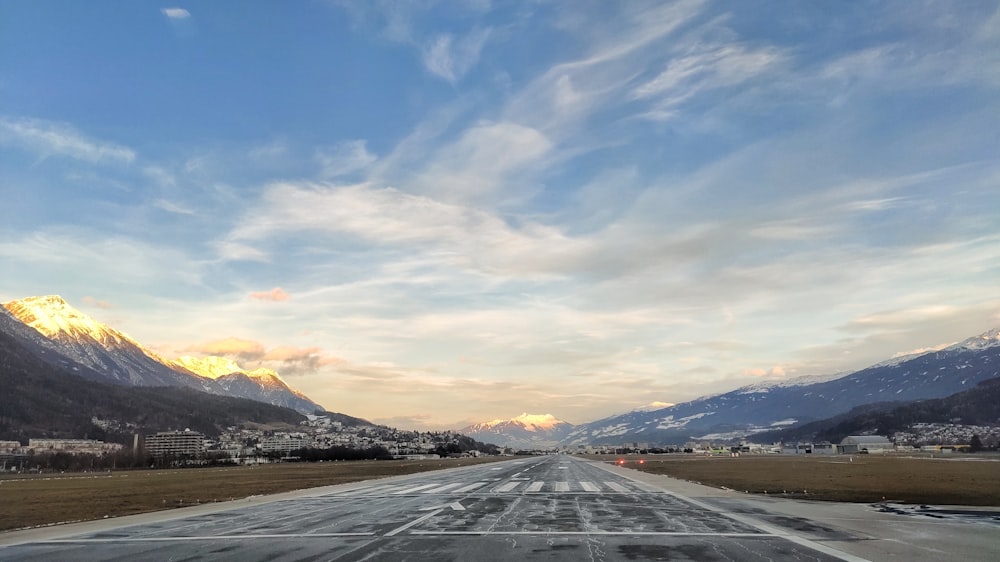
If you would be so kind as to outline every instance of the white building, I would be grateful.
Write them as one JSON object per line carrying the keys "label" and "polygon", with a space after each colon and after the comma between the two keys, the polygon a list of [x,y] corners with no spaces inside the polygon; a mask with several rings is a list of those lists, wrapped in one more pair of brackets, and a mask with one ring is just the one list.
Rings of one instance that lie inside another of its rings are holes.
{"label": "white building", "polygon": [[866,435],[864,436],[851,436],[845,437],[837,447],[839,453],[850,454],[866,453],[879,454],[889,452],[894,450],[894,445],[886,437],[875,435]]}

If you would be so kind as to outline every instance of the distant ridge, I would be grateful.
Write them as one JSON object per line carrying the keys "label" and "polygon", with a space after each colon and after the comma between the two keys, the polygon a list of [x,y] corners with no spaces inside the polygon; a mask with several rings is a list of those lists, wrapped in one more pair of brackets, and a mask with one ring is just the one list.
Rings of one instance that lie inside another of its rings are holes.
{"label": "distant ridge", "polygon": [[531,414],[523,413],[517,417],[505,420],[499,419],[478,423],[462,428],[459,432],[474,439],[500,446],[524,449],[549,448],[556,446],[561,439],[573,428],[572,424],[558,419],[549,414]]}
{"label": "distant ridge", "polygon": [[734,439],[766,431],[786,428],[843,414],[856,407],[879,402],[902,402],[945,397],[972,387],[985,380],[1000,376],[1000,329],[993,329],[946,348],[879,364],[831,379],[800,378],[786,381],[767,381],[746,386],[731,391],[652,411],[636,411],[577,426],[561,441],[560,445],[641,443],[658,444],[679,444],[698,439]]}

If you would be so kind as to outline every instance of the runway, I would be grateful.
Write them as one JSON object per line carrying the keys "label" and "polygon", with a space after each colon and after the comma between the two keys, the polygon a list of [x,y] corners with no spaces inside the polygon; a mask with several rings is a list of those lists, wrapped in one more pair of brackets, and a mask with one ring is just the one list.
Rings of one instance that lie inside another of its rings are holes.
{"label": "runway", "polygon": [[563,560],[567,561],[660,560],[866,560],[829,545],[829,541],[849,541],[861,538],[840,531],[802,533],[781,521],[753,516],[753,510],[731,508],[707,498],[693,498],[630,477],[622,471],[566,455],[529,458],[339,487],[282,500],[220,510],[192,515],[163,515],[150,522],[0,547],[0,560],[393,560]]}

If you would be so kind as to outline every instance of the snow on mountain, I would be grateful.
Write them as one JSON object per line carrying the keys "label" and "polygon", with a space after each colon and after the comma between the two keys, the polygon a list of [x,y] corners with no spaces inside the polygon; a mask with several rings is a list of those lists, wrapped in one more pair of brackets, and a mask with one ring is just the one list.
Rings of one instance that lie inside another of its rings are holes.
{"label": "snow on mountain", "polygon": [[243,369],[231,359],[217,357],[185,358],[173,361],[162,358],[123,333],[99,322],[74,308],[58,295],[28,298],[4,303],[4,314],[0,320],[0,329],[31,345],[40,358],[70,369],[88,379],[130,386],[183,386],[215,394],[250,399],[311,413],[324,409],[300,392],[289,387],[275,371],[263,368],[250,371]]}
{"label": "snow on mountain", "polygon": [[973,337],[967,339],[952,346],[944,349],[950,351],[971,350],[984,350],[993,347],[1000,346],[1000,328],[995,328]]}
{"label": "snow on mountain", "polygon": [[554,446],[573,426],[567,422],[560,420],[549,414],[531,414],[523,413],[517,417],[509,419],[497,419],[485,422],[474,424],[460,430],[458,432],[480,441],[496,444],[500,446],[525,449],[546,448]]}
{"label": "snow on mountain", "polygon": [[228,395],[237,396],[291,408],[306,413],[324,409],[299,391],[292,388],[275,371],[265,368],[260,368],[253,370],[245,370],[230,358],[213,356],[199,357],[184,356],[173,361],[176,365],[198,375],[212,380],[219,384]]}
{"label": "snow on mountain", "polygon": [[184,386],[206,391],[220,391],[211,381],[174,369],[166,361],[126,335],[99,322],[72,307],[60,297],[54,296],[32,297],[4,303],[3,307],[16,318],[42,335],[62,354],[81,364],[103,375],[104,381],[131,386]]}
{"label": "snow on mountain", "polygon": [[643,443],[679,445],[701,436],[745,436],[769,429],[828,418],[848,411],[857,406],[879,402],[901,402],[948,396],[985,380],[1000,376],[1000,329],[994,329],[950,347],[895,361],[881,363],[853,373],[775,381],[763,381],[723,393],[652,411],[635,411],[576,426],[562,441],[562,445]]}

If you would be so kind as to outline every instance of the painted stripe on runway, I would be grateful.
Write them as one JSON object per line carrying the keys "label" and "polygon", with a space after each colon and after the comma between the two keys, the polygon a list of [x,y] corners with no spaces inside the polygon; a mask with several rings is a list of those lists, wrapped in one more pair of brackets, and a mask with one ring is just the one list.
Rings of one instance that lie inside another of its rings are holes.
{"label": "painted stripe on runway", "polygon": [[219,540],[248,540],[287,538],[321,538],[367,536],[374,536],[375,532],[346,532],[342,533],[300,533],[278,534],[252,534],[164,537],[133,537],[99,538],[55,539],[44,540],[25,544],[41,544],[60,543],[64,544],[85,543],[119,543],[142,542],[173,542]]}
{"label": "painted stripe on runway", "polygon": [[599,492],[600,488],[592,482],[586,481],[578,482],[583,489],[583,490],[589,492]]}
{"label": "painted stripe on runway", "polygon": [[438,483],[434,483],[400,490],[393,492],[393,495],[399,495],[416,492],[422,490],[423,490],[441,485]]}
{"label": "painted stripe on runway", "polygon": [[570,488],[568,482],[556,482],[553,489],[557,492],[568,492]]}
{"label": "painted stripe on runway", "polygon": [[437,509],[415,520],[410,522],[390,531],[383,536],[388,537],[393,536],[418,524],[438,514],[444,510],[442,509]]}
{"label": "painted stripe on runway", "polygon": [[539,492],[542,488],[545,482],[535,481],[528,486],[525,491],[528,492]]}
{"label": "painted stripe on runway", "polygon": [[511,491],[518,487],[522,482],[509,482],[494,489],[493,491],[498,493],[507,492]]}
{"label": "painted stripe on runway", "polygon": [[354,490],[353,490],[338,494],[330,494],[335,495],[344,496],[366,494],[374,494],[386,492],[390,490],[398,488],[398,486],[392,485],[380,485],[378,486],[369,486]]}
{"label": "painted stripe on runway", "polygon": [[422,491],[421,493],[425,494],[429,494],[442,492],[461,485],[461,483],[452,483],[450,484],[446,484],[442,486],[437,487]]}
{"label": "painted stripe on runway", "polygon": [[477,483],[470,484],[454,491],[453,493],[465,493],[480,488],[486,484],[486,482],[475,482]]}
{"label": "painted stripe on runway", "polygon": [[630,491],[623,486],[615,482],[605,481],[604,485],[616,492],[624,493],[628,493]]}
{"label": "painted stripe on runway", "polygon": [[443,535],[522,535],[548,536],[563,535],[573,535],[577,536],[586,535],[621,536],[695,536],[742,538],[780,537],[780,535],[761,533],[735,533],[695,532],[678,532],[622,531],[603,531],[599,530],[587,531],[490,531],[486,530],[478,531],[442,531],[414,530],[409,534],[426,536]]}

